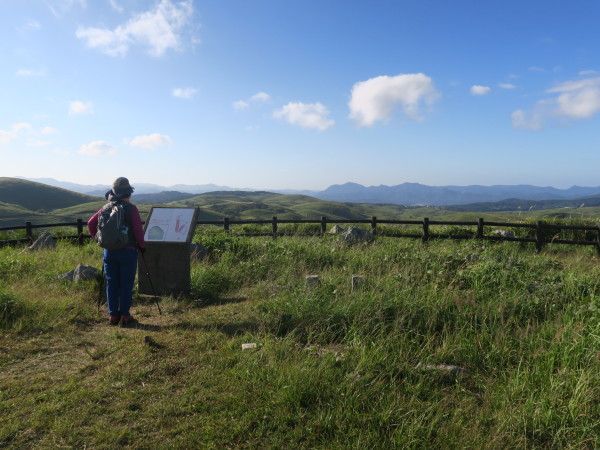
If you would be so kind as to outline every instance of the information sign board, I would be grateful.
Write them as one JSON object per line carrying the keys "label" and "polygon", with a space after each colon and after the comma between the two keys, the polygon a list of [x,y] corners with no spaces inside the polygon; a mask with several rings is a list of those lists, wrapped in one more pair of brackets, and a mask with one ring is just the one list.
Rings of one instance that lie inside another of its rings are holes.
{"label": "information sign board", "polygon": [[197,212],[197,208],[181,208],[159,207],[153,207],[150,212],[148,220],[146,224],[144,239],[148,242],[161,242],[184,243],[189,243],[195,228]]}

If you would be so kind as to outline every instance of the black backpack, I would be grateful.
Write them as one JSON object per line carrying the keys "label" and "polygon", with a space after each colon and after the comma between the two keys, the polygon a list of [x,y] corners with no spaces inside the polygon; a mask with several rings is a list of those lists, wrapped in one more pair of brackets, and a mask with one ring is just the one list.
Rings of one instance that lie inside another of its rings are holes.
{"label": "black backpack", "polygon": [[121,202],[108,202],[102,209],[98,217],[98,230],[95,239],[99,245],[103,248],[111,250],[117,250],[126,246],[130,242],[129,233],[129,228],[126,222],[126,213],[124,204]]}

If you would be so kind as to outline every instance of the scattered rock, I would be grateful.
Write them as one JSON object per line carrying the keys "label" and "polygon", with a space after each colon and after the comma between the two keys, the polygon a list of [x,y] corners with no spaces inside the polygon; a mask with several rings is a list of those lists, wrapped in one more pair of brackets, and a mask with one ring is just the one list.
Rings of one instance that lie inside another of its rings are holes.
{"label": "scattered rock", "polygon": [[75,282],[84,281],[95,280],[99,276],[101,272],[96,268],[92,266],[88,266],[79,264],[75,269],[70,271],[66,274],[60,278]]}
{"label": "scattered rock", "polygon": [[345,241],[349,243],[354,243],[358,242],[371,241],[375,238],[372,232],[360,228],[350,227],[342,235]]}
{"label": "scattered rock", "polygon": [[242,346],[242,350],[246,350],[253,349],[257,347],[257,344],[255,343],[243,343]]}
{"label": "scattered rock", "polygon": [[330,229],[329,233],[332,234],[342,234],[346,232],[346,229],[337,225],[335,225]]}
{"label": "scattered rock", "polygon": [[56,243],[49,232],[44,232],[32,245],[28,247],[28,251],[36,251],[44,249],[53,249],[56,247]]}
{"label": "scattered rock", "polygon": [[467,370],[456,365],[440,364],[429,364],[419,363],[416,367],[417,369],[426,370],[435,370],[445,372],[449,372],[458,374],[463,373]]}
{"label": "scattered rock", "polygon": [[507,238],[514,238],[515,236],[513,232],[502,229],[496,229],[498,230],[494,230],[492,234],[493,234],[500,237]]}

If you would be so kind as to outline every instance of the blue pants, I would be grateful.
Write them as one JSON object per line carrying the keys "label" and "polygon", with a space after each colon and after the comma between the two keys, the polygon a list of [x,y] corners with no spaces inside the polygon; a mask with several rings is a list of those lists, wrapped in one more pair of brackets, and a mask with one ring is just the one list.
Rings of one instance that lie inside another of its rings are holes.
{"label": "blue pants", "polygon": [[132,301],[133,291],[137,267],[137,250],[130,248],[124,248],[117,250],[104,250],[104,268],[106,280],[106,292],[109,314],[119,316],[128,316]]}

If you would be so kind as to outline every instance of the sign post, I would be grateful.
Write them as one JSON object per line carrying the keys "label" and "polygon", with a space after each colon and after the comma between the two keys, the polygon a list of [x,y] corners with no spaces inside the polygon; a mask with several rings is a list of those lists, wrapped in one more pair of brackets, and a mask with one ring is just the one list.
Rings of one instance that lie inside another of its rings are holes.
{"label": "sign post", "polygon": [[190,262],[190,246],[196,225],[198,212],[197,208],[152,207],[144,226],[144,237],[147,249],[144,255],[138,255],[138,293],[144,295],[164,295],[185,296],[189,295],[191,287]]}

